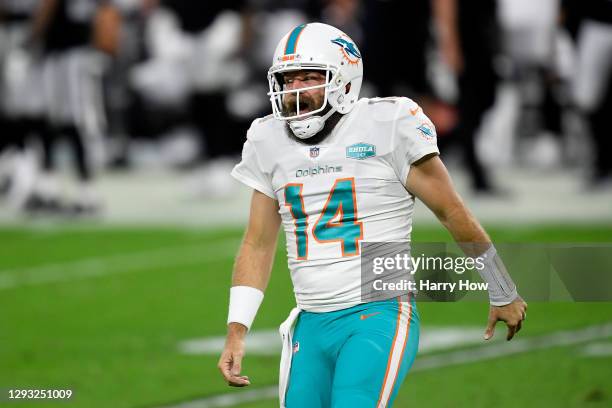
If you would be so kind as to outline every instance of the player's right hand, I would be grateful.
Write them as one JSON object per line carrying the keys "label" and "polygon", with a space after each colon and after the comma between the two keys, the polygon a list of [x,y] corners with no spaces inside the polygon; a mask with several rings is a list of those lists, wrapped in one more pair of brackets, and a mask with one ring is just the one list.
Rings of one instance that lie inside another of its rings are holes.
{"label": "player's right hand", "polygon": [[[229,386],[240,387],[244,387],[250,385],[250,382],[248,376],[240,375],[241,369],[242,359],[244,355],[244,337],[246,333],[246,327],[232,323],[230,325],[230,329],[227,336],[225,346],[218,363],[218,368]],[[235,325],[242,326],[243,330],[239,328],[231,327]]]}
{"label": "player's right hand", "polygon": [[498,307],[496,306],[490,306],[488,322],[484,337],[485,341],[493,337],[496,323],[499,321],[505,322],[508,328],[506,339],[509,341],[513,338],[515,334],[519,332],[526,317],[527,304],[521,297],[517,297],[513,302],[507,305]]}

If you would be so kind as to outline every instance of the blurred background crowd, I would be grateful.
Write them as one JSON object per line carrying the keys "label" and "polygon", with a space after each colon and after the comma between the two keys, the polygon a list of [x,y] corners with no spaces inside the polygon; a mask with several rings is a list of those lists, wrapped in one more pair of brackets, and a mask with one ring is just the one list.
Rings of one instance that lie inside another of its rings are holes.
{"label": "blurred background crowd", "polygon": [[[228,180],[231,168],[237,161],[251,121],[270,112],[266,75],[277,41],[294,26],[311,20],[329,23],[348,33],[362,49],[365,82],[362,96],[407,96],[418,102],[436,125],[443,157],[453,165],[464,169],[468,187],[478,195],[504,197],[509,194],[505,180],[493,177],[496,168],[531,169],[536,173],[571,168],[582,186],[576,194],[592,194],[612,187],[612,0],[223,0],[0,0],[0,198],[3,202],[0,210],[10,215],[89,216],[104,214],[108,193],[98,187],[101,179],[130,180],[132,174],[171,174],[172,183],[184,183],[186,196],[203,201],[230,198],[236,186]],[[128,198],[140,190],[127,187],[120,192]],[[132,181],[156,184],[156,176]]]}

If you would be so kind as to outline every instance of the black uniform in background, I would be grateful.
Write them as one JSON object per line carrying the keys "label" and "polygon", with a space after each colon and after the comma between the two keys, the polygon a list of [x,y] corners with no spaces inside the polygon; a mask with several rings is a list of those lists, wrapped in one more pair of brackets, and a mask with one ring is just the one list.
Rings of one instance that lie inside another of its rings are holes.
{"label": "black uniform in background", "polygon": [[[29,20],[37,7],[39,0],[0,0],[0,25],[1,34],[4,39],[0,52],[0,152],[7,147],[12,147],[24,150],[26,135],[37,130],[40,123],[32,114],[26,115],[22,112],[18,112],[5,100],[6,90],[11,84],[7,83],[8,79],[4,71],[8,60],[8,56],[14,49],[22,47],[29,24]],[[19,35],[23,36],[21,40],[16,39]]]}
{"label": "black uniform in background", "polygon": [[[245,136],[250,122],[241,121],[231,116],[226,106],[227,92],[222,90],[206,92],[194,90],[190,98],[190,119],[200,132],[203,139],[201,156],[213,159],[230,155],[238,155],[241,151]],[[196,1],[192,0],[163,0],[162,5],[175,13],[179,20],[182,28],[185,32],[196,35],[209,28],[218,15],[222,12],[228,10],[240,12],[245,8],[246,1],[240,0]]]}
{"label": "black uniform in background", "polygon": [[365,0],[363,4],[364,18],[363,26],[365,35],[362,49],[364,58],[367,63],[367,71],[363,75],[376,86],[378,95],[396,95],[398,86],[408,87],[408,97],[415,98],[424,95],[431,95],[431,90],[426,75],[426,48],[430,40],[430,25],[431,15],[430,0]]}
{"label": "black uniform in background", "polygon": [[[607,181],[612,175],[612,122],[610,118],[612,111],[612,64],[608,59],[606,67],[598,67],[597,71],[606,72],[603,76],[592,80],[600,82],[595,86],[603,90],[603,96],[597,105],[584,113],[590,126],[590,131],[593,138],[595,158],[593,169],[592,180],[595,185],[601,181]],[[594,24],[606,30],[607,40],[598,39],[598,41],[605,41],[612,44],[612,0],[591,0],[587,1],[571,0],[563,0],[563,7],[565,18],[565,24],[574,38],[578,41],[578,48],[582,45],[579,38],[581,30],[585,25]],[[600,51],[609,53],[609,44]],[[592,48],[590,52],[598,52],[598,48]],[[576,75],[580,75],[579,71]]]}
{"label": "black uniform in background", "polygon": [[595,162],[593,178],[593,182],[605,181],[612,176],[612,122],[611,118],[612,110],[612,78],[608,77],[607,89],[602,104],[590,115],[591,129],[593,135],[595,147]]}
{"label": "black uniform in background", "polygon": [[[608,70],[607,85],[605,95],[601,104],[591,115],[590,119],[596,152],[595,159],[595,168],[594,181],[603,180],[612,177],[612,122],[611,118],[612,112],[612,71]],[[586,18],[603,23],[612,29],[612,0],[592,0],[585,8]]]}
{"label": "black uniform in background", "polygon": [[496,87],[498,80],[498,76],[494,68],[494,58],[498,52],[500,41],[500,33],[497,15],[496,0],[457,0],[457,20],[460,46],[463,55],[464,67],[458,78],[459,97],[457,105],[458,119],[458,124],[449,137],[443,138],[439,141],[440,148],[443,154],[449,142],[459,143],[464,154],[464,158],[472,179],[473,188],[477,191],[489,191],[491,187],[488,177],[476,153],[475,139],[476,133],[481,124],[483,116],[494,104]]}
{"label": "black uniform in background", "polygon": [[87,46],[90,44],[92,32],[92,24],[99,1],[97,0],[57,0],[58,4],[52,19],[43,39],[44,47],[45,51],[49,53],[67,51],[78,47]]}
{"label": "black uniform in background", "polygon": [[108,1],[102,0],[57,0],[56,6],[42,40],[45,57],[45,68],[44,72],[45,90],[48,106],[49,125],[51,130],[47,135],[44,145],[46,154],[43,164],[44,169],[50,171],[54,169],[55,165],[52,152],[55,141],[60,136],[67,137],[74,152],[78,177],[83,181],[89,181],[92,177],[91,155],[88,149],[92,131],[86,125],[88,118],[95,117],[97,123],[103,107],[97,106],[93,91],[101,86],[100,80],[92,75],[96,62],[93,58],[95,53],[92,43],[93,25],[98,8]]}

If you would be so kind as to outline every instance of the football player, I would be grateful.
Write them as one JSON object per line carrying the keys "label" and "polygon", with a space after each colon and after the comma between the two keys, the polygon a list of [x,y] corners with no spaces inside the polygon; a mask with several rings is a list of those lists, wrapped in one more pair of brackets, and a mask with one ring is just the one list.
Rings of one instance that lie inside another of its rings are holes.
{"label": "football player", "polygon": [[280,406],[292,408],[343,407],[390,407],[400,386],[414,360],[419,339],[419,318],[412,293],[372,302],[361,298],[361,242],[410,242],[415,196],[422,200],[472,257],[481,256],[485,266],[479,273],[489,285],[490,311],[484,339],[492,337],[495,323],[500,320],[508,325],[508,341],[520,330],[526,308],[487,235],[456,193],[443,163],[439,160],[434,126],[416,103],[406,98],[359,98],[364,64],[358,47],[346,34],[329,25],[314,23],[298,26],[284,36],[277,47],[268,76],[273,114],[252,122],[240,161],[231,174],[253,189],[249,222],[236,262],[231,290],[226,345],[217,366],[230,386],[248,386],[251,381],[241,371],[245,336],[255,317],[269,280],[280,224],[286,233],[288,261],[297,305],[281,328],[283,343],[279,389]]}

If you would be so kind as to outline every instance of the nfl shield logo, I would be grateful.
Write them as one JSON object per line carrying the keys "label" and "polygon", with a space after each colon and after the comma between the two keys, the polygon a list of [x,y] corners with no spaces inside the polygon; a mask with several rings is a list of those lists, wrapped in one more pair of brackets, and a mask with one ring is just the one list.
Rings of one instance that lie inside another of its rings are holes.
{"label": "nfl shield logo", "polygon": [[315,158],[319,156],[320,150],[320,148],[318,147],[313,147],[311,148],[310,149],[310,156],[311,158]]}
{"label": "nfl shield logo", "polygon": [[299,342],[296,341],[293,346],[293,352],[294,354],[298,352],[300,347]]}

